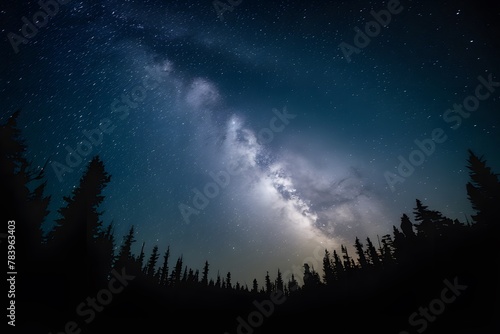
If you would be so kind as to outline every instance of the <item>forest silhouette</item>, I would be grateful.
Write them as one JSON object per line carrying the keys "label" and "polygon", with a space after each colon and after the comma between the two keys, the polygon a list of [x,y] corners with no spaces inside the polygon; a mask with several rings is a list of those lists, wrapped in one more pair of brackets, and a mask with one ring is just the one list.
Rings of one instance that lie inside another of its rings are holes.
{"label": "forest silhouette", "polygon": [[[132,225],[122,240],[116,240],[112,223],[104,224],[99,207],[104,200],[103,191],[112,180],[99,156],[93,157],[70,195],[65,197],[53,230],[44,233],[42,227],[49,213],[50,196],[45,195],[46,180],[43,169],[35,170],[26,156],[26,146],[17,122],[20,111],[15,111],[0,128],[0,173],[4,221],[16,219],[16,261],[18,268],[16,333],[112,333],[143,331],[227,333],[278,333],[302,330],[344,334],[373,332],[396,333],[499,333],[499,268],[500,184],[498,176],[488,166],[486,160],[469,150],[467,164],[470,180],[464,187],[475,214],[465,221],[452,220],[417,199],[412,218],[403,213],[399,226],[394,226],[392,232],[375,241],[368,237],[356,238],[353,244],[356,254],[349,254],[348,247],[342,245],[340,250],[325,249],[321,273],[304,263],[302,278],[292,277],[285,280],[280,269],[272,269],[263,280],[254,279],[251,287],[231,280],[231,273],[218,273],[207,260],[203,268],[188,268],[182,256],[171,260],[169,247],[162,253],[157,245],[148,245],[135,239],[136,228]],[[141,246],[141,252],[135,255],[132,251],[136,242]]]}

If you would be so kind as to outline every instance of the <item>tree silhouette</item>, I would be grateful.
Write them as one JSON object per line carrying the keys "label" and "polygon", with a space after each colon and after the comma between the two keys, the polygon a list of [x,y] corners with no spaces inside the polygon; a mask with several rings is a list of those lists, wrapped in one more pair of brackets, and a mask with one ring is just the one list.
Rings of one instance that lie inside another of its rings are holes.
{"label": "tree silhouette", "polygon": [[268,295],[270,295],[273,289],[272,290],[272,285],[269,274],[270,273],[266,272],[265,281],[265,290]]}
{"label": "tree silhouette", "polygon": [[136,257],[134,264],[135,273],[140,274],[144,274],[146,270],[146,266],[144,266],[145,252],[144,253],[145,242],[143,242],[139,256]]}
{"label": "tree silhouette", "polygon": [[168,266],[168,262],[170,254],[170,247],[168,247],[165,253],[163,259],[164,257],[163,263],[161,268],[161,272],[159,280],[159,284],[162,286],[167,286],[168,284],[168,270],[169,270]]}
{"label": "tree silhouette", "polygon": [[230,289],[232,288],[231,283],[231,276],[230,272],[228,272],[226,278],[226,288]]}
{"label": "tree silhouette", "polygon": [[325,254],[323,260],[323,281],[328,285],[332,285],[335,279],[334,264],[333,265],[332,260],[330,257],[330,253],[325,248]]}
{"label": "tree silhouette", "polygon": [[439,236],[440,232],[440,225],[443,219],[440,213],[436,211],[429,210],[427,206],[423,205],[421,201],[417,199],[416,202],[416,207],[414,208],[414,212],[415,220],[420,223],[416,225],[417,235],[430,241],[434,241]]}
{"label": "tree silhouette", "polygon": [[298,283],[295,278],[294,275],[295,274],[292,274],[290,279],[288,283],[288,290],[291,292],[295,292],[299,287]]}
{"label": "tree silhouette", "polygon": [[490,167],[486,166],[486,160],[481,157],[476,156],[471,150],[468,150],[469,155],[467,168],[469,169],[469,175],[471,180],[467,183],[466,188],[468,197],[476,214],[472,216],[473,221],[480,226],[491,224],[497,233],[499,229],[500,213],[498,206],[500,195],[500,183],[498,178],[498,174],[493,173]]}
{"label": "tree silhouette", "polygon": [[131,251],[132,245],[135,241],[134,230],[134,226],[132,225],[127,235],[125,235],[117,257],[115,263],[115,268],[120,270],[122,268],[130,265],[133,259],[134,259]]}
{"label": "tree silhouette", "polygon": [[284,290],[284,283],[282,277],[282,275],[278,267],[278,271],[276,280],[275,285],[276,291],[280,291],[283,292]]}
{"label": "tree silhouette", "polygon": [[390,235],[386,234],[386,235],[382,236],[381,243],[382,243],[381,247],[380,252],[382,256],[382,261],[385,265],[389,265],[390,266],[394,264],[394,246],[393,241]]}
{"label": "tree silhouette", "polygon": [[393,226],[393,245],[395,249],[394,251],[394,255],[396,259],[399,263],[403,263],[407,261],[410,253],[410,249],[415,246],[412,245],[414,244],[410,244],[403,233],[402,232],[398,230],[396,226]]}
{"label": "tree silhouette", "polygon": [[156,264],[159,257],[158,248],[158,247],[156,244],[153,248],[152,252],[148,261],[146,271],[146,275],[147,275],[151,278],[153,278],[155,276],[156,270]]}
{"label": "tree silhouette", "polygon": [[337,280],[341,279],[344,273],[344,267],[340,258],[335,249],[333,252],[333,259],[334,269],[335,275]]}
{"label": "tree silhouette", "polygon": [[205,261],[205,264],[203,269],[202,278],[202,283],[204,286],[208,285],[208,281],[209,265],[208,261]]}
{"label": "tree silhouette", "polygon": [[113,260],[108,258],[109,254],[100,254],[98,245],[106,238],[100,218],[102,212],[97,210],[104,199],[102,192],[110,180],[110,176],[105,170],[103,162],[97,156],[92,159],[80,181],[78,187],[74,188],[70,197],[63,197],[66,205],[58,210],[61,217],[56,220],[56,224],[50,235],[51,256],[59,261],[61,268],[64,268],[65,274],[69,281],[70,293],[69,298],[80,299],[98,286],[105,283],[101,271],[105,264]]}
{"label": "tree silhouette", "polygon": [[407,238],[410,240],[415,238],[414,237],[416,236],[414,231],[413,230],[413,224],[410,219],[406,214],[403,214],[401,218],[401,229],[406,237]]}
{"label": "tree silhouette", "polygon": [[1,179],[0,195],[2,199],[2,216],[6,222],[15,218],[18,249],[17,254],[20,263],[25,263],[28,267],[35,266],[45,255],[43,247],[45,241],[43,237],[42,226],[47,215],[50,196],[43,195],[47,182],[43,181],[44,175],[44,167],[37,172],[32,171],[31,165],[25,157],[26,147],[24,140],[21,136],[21,131],[18,126],[18,118],[21,110],[17,110],[7,120],[5,124],[0,125],[0,181]]}
{"label": "tree silhouette", "polygon": [[304,287],[307,288],[312,288],[316,287],[321,284],[320,278],[318,273],[306,263],[304,265],[304,279],[303,277],[304,283]]}
{"label": "tree silhouette", "polygon": [[[170,281],[170,285],[175,287],[179,286],[179,285],[181,281],[181,275],[183,263],[182,256],[180,256],[177,260],[175,267],[171,274]],[[219,279],[219,284],[220,282],[220,277],[218,277]]]}
{"label": "tree silhouette", "polygon": [[352,262],[347,249],[345,246],[341,245],[341,251],[343,255],[343,265],[346,271],[350,271],[353,267]]}
{"label": "tree silhouette", "polygon": [[218,271],[215,285],[216,288],[221,288],[221,278],[219,273]]}
{"label": "tree silhouette", "polygon": [[257,279],[254,278],[252,286],[252,293],[257,294],[258,292],[258,284]]}
{"label": "tree silhouette", "polygon": [[358,262],[363,270],[365,268],[367,267],[367,262],[363,248],[363,246],[359,240],[358,237],[356,237],[354,246],[358,255]]}
{"label": "tree silhouette", "polygon": [[372,266],[377,267],[380,265],[380,257],[375,248],[369,237],[365,240],[367,240],[367,250],[366,250],[369,261]]}

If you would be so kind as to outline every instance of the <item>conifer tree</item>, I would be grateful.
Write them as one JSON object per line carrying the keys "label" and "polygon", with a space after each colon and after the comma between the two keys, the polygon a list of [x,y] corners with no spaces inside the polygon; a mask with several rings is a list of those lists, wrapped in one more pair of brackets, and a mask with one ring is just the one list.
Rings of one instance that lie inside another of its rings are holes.
{"label": "conifer tree", "polygon": [[265,281],[265,285],[266,293],[269,295],[272,291],[272,285],[268,271],[266,272]]}
{"label": "conifer tree", "polygon": [[56,224],[50,235],[50,244],[53,258],[57,259],[65,270],[65,274],[71,281],[68,286],[75,286],[72,297],[78,299],[102,285],[104,280],[101,270],[103,263],[108,263],[113,260],[104,257],[110,254],[100,254],[98,246],[104,236],[100,217],[103,213],[98,210],[104,199],[102,192],[109,182],[111,177],[106,171],[103,163],[97,155],[91,161],[79,182],[79,186],[74,188],[70,197],[63,197],[66,205],[59,209],[60,218],[56,220]]}
{"label": "conifer tree", "polygon": [[279,268],[278,267],[278,271],[276,281],[275,283],[276,291],[280,291],[283,292],[284,290],[284,283],[282,277],[282,275]]}
{"label": "conifer tree", "polygon": [[350,256],[349,256],[347,248],[345,246],[341,245],[341,252],[343,253],[343,257],[344,261],[343,264],[346,271],[350,271],[352,268],[352,264]]}
{"label": "conifer tree", "polygon": [[257,279],[254,278],[252,286],[252,293],[256,294],[257,292],[258,294],[258,284]]}
{"label": "conifer tree", "polygon": [[146,275],[147,275],[151,278],[153,278],[155,276],[156,270],[156,264],[159,256],[158,251],[158,247],[156,244],[153,248],[152,252],[148,261],[146,269]]}
{"label": "conifer tree", "polygon": [[363,270],[365,268],[367,267],[367,262],[363,248],[363,246],[359,240],[358,237],[356,237],[354,246],[358,255],[358,262]]}
{"label": "conifer tree", "polygon": [[46,181],[41,181],[45,178],[43,166],[36,173],[32,168],[32,164],[25,158],[26,146],[18,125],[19,109],[7,119],[6,123],[0,125],[0,197],[2,201],[2,207],[1,214],[5,221],[16,220],[16,231],[17,257],[20,263],[24,263],[26,269],[32,269],[36,272],[39,265],[43,269],[39,262],[46,256],[44,246],[45,241],[42,230],[42,225],[49,212],[48,207],[50,200],[50,196],[44,196]]}
{"label": "conifer tree", "polygon": [[336,250],[334,250],[333,255],[334,270],[337,281],[338,280],[343,276],[344,272],[344,267],[339,255],[337,254]]}
{"label": "conifer tree", "polygon": [[201,280],[202,285],[206,286],[208,283],[208,279],[209,265],[208,261],[206,261],[203,269],[202,278],[202,282]]}
{"label": "conifer tree", "polygon": [[170,279],[170,285],[176,287],[178,287],[181,281],[182,270],[183,264],[182,256],[180,256],[177,260],[176,264],[173,271],[172,271]]}
{"label": "conifer tree", "polygon": [[500,182],[497,174],[493,173],[492,169],[486,165],[486,160],[482,157],[478,157],[470,149],[467,168],[469,169],[470,180],[466,186],[468,197],[476,214],[472,216],[473,221],[480,226],[492,226],[494,231],[498,233],[500,222],[500,212],[498,205],[500,197]]}
{"label": "conifer tree", "polygon": [[325,250],[325,254],[323,260],[323,280],[327,285],[331,285],[335,279],[334,266],[330,257],[330,254],[326,248]]}
{"label": "conifer tree", "polygon": [[140,253],[136,260],[135,267],[136,265],[136,272],[139,273],[145,273],[146,271],[146,267],[144,264],[145,254],[144,250],[145,244],[145,242],[143,242]]}
{"label": "conifer tree", "polygon": [[168,283],[168,270],[169,270],[168,266],[168,262],[170,254],[170,247],[168,246],[163,258],[164,259],[163,262],[159,279],[159,284],[162,286],[166,286]]}
{"label": "conifer tree", "polygon": [[410,219],[406,214],[403,214],[401,218],[401,229],[408,240],[410,240],[414,239],[415,235],[415,233],[413,230],[413,224]]}
{"label": "conifer tree", "polygon": [[218,271],[215,285],[216,288],[221,288],[221,278],[219,273]]}
{"label": "conifer tree", "polygon": [[368,238],[366,239],[367,243],[367,251],[370,261],[371,264],[376,267],[380,265],[380,257],[376,250],[376,249],[370,239],[371,238]]}
{"label": "conifer tree", "polygon": [[291,278],[288,283],[288,289],[290,293],[292,293],[298,290],[299,286],[298,287],[298,282],[296,280],[294,276],[294,274],[292,274]]}
{"label": "conifer tree", "polygon": [[133,259],[133,257],[131,251],[132,244],[137,240],[135,240],[134,231],[134,226],[132,225],[127,235],[123,237],[123,242],[121,246],[115,262],[115,267],[117,270],[121,270],[121,268],[126,267]]}

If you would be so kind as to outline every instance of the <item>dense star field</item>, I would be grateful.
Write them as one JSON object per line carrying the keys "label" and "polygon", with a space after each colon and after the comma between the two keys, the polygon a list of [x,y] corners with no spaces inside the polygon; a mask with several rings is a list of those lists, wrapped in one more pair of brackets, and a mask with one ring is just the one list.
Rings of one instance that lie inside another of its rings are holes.
{"label": "dense star field", "polygon": [[156,244],[163,255],[169,245],[171,260],[182,256],[186,265],[200,270],[208,259],[211,278],[231,272],[233,281],[250,287],[254,278],[263,281],[267,271],[296,271],[309,261],[320,273],[325,249],[339,249],[343,244],[354,254],[354,239],[370,237],[375,243],[401,223],[402,214],[412,215],[416,199],[453,220],[470,221],[474,212],[466,192],[468,149],[485,158],[494,171],[500,171],[498,148],[500,141],[500,55],[499,4],[485,1],[263,1],[259,0],[135,1],[102,0],[6,1],[0,6],[2,44],[0,70],[1,125],[19,108],[18,124],[27,145],[26,157],[38,171],[43,169],[50,211],[43,224],[48,232],[60,216],[57,210],[66,204],[62,197],[71,195],[93,157],[98,154],[111,178],[103,192],[102,225],[113,224],[117,250],[133,224],[136,230],[132,251],[138,254],[144,241],[146,259]]}

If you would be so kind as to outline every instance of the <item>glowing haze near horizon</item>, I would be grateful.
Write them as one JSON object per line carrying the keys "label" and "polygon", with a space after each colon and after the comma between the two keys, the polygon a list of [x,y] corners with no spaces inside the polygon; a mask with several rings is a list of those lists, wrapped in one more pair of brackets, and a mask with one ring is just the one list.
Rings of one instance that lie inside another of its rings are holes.
{"label": "glowing haze near horizon", "polygon": [[[386,9],[386,1],[340,1],[330,5],[319,1],[276,3],[244,0],[220,21],[210,1],[104,1],[97,3],[76,0],[63,6],[53,19],[15,55],[6,38],[2,47],[2,78],[0,89],[3,108],[1,122],[16,109],[21,108],[20,124],[28,145],[28,157],[39,167],[47,161],[65,164],[67,144],[73,148],[85,138],[81,131],[96,129],[103,118],[109,118],[114,128],[81,164],[59,181],[50,164],[46,171],[52,211],[46,222],[50,228],[64,197],[76,186],[91,155],[99,154],[112,178],[105,191],[103,223],[114,223],[118,246],[131,225],[136,225],[136,253],[144,240],[147,256],[156,243],[163,253],[170,244],[171,254],[170,267],[181,253],[187,266],[200,269],[206,259],[211,265],[210,277],[231,271],[234,281],[250,285],[255,276],[261,284],[267,270],[274,278],[278,267],[283,271],[299,266],[319,248],[339,249],[341,244],[352,246],[355,237],[373,239],[391,232],[403,213],[411,214],[416,198],[452,218],[463,220],[472,213],[465,190],[468,175],[465,167],[468,147],[485,156],[497,173],[500,169],[497,147],[499,140],[498,89],[455,131],[442,118],[443,112],[473,93],[480,75],[500,81],[498,25],[488,24],[498,17],[498,7],[480,11],[478,7],[450,1],[439,5],[400,1],[404,9],[348,64],[337,46],[342,42],[353,44],[355,26],[363,27],[372,10]],[[400,154],[406,158],[416,147],[413,140],[430,138],[432,129],[440,127],[448,137],[393,193],[384,178],[384,171],[395,172]],[[187,225],[178,204],[193,207],[194,189],[201,191],[213,180],[209,173],[219,173],[236,164],[241,169],[198,214],[191,215]],[[121,120],[121,112],[112,113],[111,103],[154,77],[161,81]],[[6,23],[1,35],[20,29],[22,15],[29,17],[40,8],[34,1],[1,10]],[[280,129],[268,143],[258,139],[261,129],[268,128],[275,115],[285,111],[295,117],[275,123]],[[473,22],[487,22],[478,27]]]}

